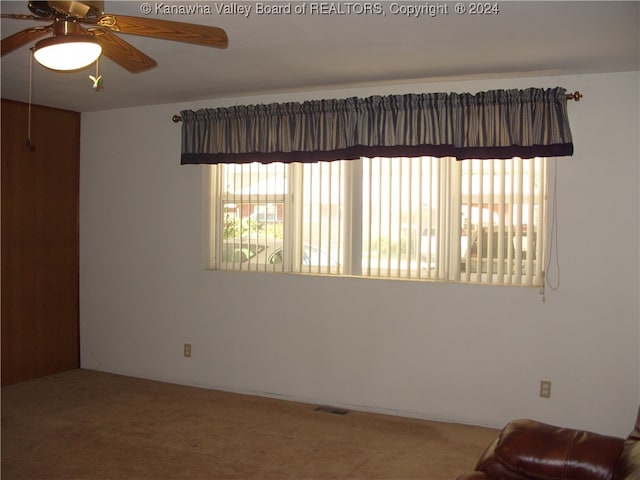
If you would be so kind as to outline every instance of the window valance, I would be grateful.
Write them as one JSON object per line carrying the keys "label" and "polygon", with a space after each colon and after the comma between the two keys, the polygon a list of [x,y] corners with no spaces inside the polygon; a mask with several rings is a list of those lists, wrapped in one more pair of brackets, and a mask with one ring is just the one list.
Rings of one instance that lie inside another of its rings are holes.
{"label": "window valance", "polygon": [[391,157],[404,156],[451,156],[460,159],[475,159],[547,156],[570,156],[574,152],[568,119],[566,90],[562,88],[546,89],[530,88],[523,90],[494,90],[475,94],[437,93],[378,96],[257,105],[183,111],[181,164],[245,163],[250,162],[315,162],[381,156]]}

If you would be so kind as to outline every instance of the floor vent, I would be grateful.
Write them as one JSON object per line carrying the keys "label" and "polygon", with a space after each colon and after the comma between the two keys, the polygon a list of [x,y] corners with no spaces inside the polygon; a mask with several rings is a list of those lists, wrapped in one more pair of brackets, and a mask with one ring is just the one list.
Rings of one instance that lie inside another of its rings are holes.
{"label": "floor vent", "polygon": [[335,415],[345,415],[349,413],[349,410],[344,409],[335,407],[325,406],[317,406],[314,411],[322,413],[330,414]]}

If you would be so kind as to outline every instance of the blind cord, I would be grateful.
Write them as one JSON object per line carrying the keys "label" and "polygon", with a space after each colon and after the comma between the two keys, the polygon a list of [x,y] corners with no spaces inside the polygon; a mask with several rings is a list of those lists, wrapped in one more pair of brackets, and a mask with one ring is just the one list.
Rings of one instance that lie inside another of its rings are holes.
{"label": "blind cord", "polygon": [[[545,300],[545,285],[554,291],[558,289],[560,285],[560,267],[558,245],[558,210],[557,179],[558,175],[556,158],[554,160],[553,187],[553,192],[551,206],[551,220],[549,236],[549,251],[542,284],[542,289],[541,293],[543,297],[543,303]],[[553,260],[556,273],[555,279],[551,279],[549,275],[552,264]]]}

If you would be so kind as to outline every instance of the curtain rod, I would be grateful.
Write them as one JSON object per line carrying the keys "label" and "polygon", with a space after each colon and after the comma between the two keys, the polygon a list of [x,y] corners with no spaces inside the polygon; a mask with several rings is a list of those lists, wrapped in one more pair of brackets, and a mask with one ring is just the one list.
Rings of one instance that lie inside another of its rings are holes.
{"label": "curtain rod", "polygon": [[[583,96],[579,91],[575,91],[574,93],[567,94],[566,96],[567,100],[573,100],[577,102],[582,98],[583,98]],[[178,123],[182,121],[182,117],[181,116],[176,114],[172,116],[172,120],[174,123]]]}

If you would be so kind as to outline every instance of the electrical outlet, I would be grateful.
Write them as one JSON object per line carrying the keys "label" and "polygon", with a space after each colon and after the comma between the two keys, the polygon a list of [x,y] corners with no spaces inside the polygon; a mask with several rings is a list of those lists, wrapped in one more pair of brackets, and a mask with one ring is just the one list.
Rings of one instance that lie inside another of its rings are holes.
{"label": "electrical outlet", "polygon": [[542,398],[550,398],[551,396],[551,381],[541,380],[540,383],[540,387],[539,396]]}
{"label": "electrical outlet", "polygon": [[192,353],[192,349],[191,344],[187,343],[185,343],[184,346],[184,357],[191,357]]}

